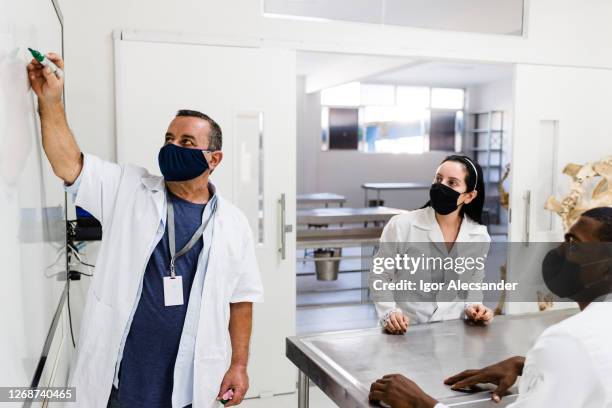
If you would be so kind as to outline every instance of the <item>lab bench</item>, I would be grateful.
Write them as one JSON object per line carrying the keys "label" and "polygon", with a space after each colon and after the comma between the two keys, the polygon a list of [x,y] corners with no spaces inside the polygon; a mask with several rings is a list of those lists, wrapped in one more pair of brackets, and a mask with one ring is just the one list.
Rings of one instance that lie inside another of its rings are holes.
{"label": "lab bench", "polygon": [[313,382],[332,400],[341,408],[370,407],[378,406],[367,401],[371,383],[386,374],[400,373],[416,382],[425,392],[451,407],[503,407],[516,399],[516,386],[510,390],[510,395],[503,398],[501,404],[493,403],[490,398],[492,387],[473,393],[453,391],[443,383],[443,379],[467,369],[481,368],[516,355],[525,355],[546,328],[576,313],[577,309],[571,309],[510,316],[498,316],[487,326],[474,325],[458,320],[410,326],[406,335],[385,335],[380,328],[345,331],[290,337],[286,339],[286,356],[299,368],[298,385],[298,408],[308,408],[309,381]]}

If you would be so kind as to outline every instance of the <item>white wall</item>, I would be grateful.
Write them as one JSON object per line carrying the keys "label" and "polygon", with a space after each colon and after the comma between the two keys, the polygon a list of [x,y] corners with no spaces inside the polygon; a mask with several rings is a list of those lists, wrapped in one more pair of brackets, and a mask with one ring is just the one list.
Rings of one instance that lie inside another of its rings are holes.
{"label": "white wall", "polygon": [[502,160],[504,164],[509,162],[511,150],[510,151],[511,143],[513,112],[513,79],[510,75],[508,78],[493,82],[467,88],[467,108],[468,112],[483,112],[493,110],[500,110],[504,112],[504,129],[506,133],[504,136],[504,153]]}
{"label": "white wall", "polygon": [[[493,82],[467,88],[467,112],[484,112],[494,110],[499,110],[504,112],[503,121],[503,127],[504,133],[503,146],[502,165],[504,166],[509,163],[511,158],[513,110],[514,103],[513,100],[513,79],[511,75],[508,78]],[[511,173],[503,185],[508,192],[510,188]],[[502,209],[502,224],[507,223],[507,210]]]}
{"label": "white wall", "polygon": [[[513,142],[512,160],[522,164],[514,167],[511,188],[512,223],[509,231],[511,240],[518,241],[523,238],[525,230],[525,203],[522,198],[525,191],[531,191],[530,234],[532,242],[563,240],[563,229],[558,217],[554,216],[555,224],[552,229],[543,227],[540,221],[548,217],[550,212],[544,209],[544,205],[551,191],[559,201],[570,191],[571,178],[561,173],[563,168],[570,163],[582,164],[600,160],[610,155],[612,151],[612,132],[609,125],[609,119],[612,115],[612,71],[598,69],[550,68],[531,65],[517,65],[515,76],[515,110],[514,130],[517,136]],[[541,121],[557,121],[557,141],[556,146],[547,136]],[[590,195],[592,186],[587,184],[584,192]],[[551,166],[545,169],[544,164]]]}
{"label": "white wall", "polygon": [[[432,182],[435,170],[444,157],[450,153],[442,152],[429,152],[421,154],[404,154],[366,153],[354,151],[347,151],[336,150],[319,152],[317,182],[320,191],[333,192],[347,196],[347,206],[355,206],[360,207],[364,205],[364,193],[360,187],[363,182],[421,182],[427,184]],[[380,193],[385,205],[391,207],[409,209],[420,208],[428,199],[428,189],[415,191],[393,191]],[[375,194],[370,191],[369,198],[374,200]]]}
{"label": "white wall", "polygon": [[612,27],[609,23],[609,17],[612,13],[612,3],[602,0],[577,1],[567,0],[540,0],[528,2],[528,38],[509,38],[505,36],[447,32],[352,23],[270,19],[261,16],[261,2],[251,0],[179,0],[171,2],[159,0],[110,0],[103,2],[89,2],[78,0],[62,0],[61,4],[65,18],[66,80],[67,111],[70,123],[82,148],[108,159],[115,158],[114,123],[113,59],[111,33],[116,28],[189,32],[216,37],[263,39],[269,42],[297,44],[302,47],[324,51],[362,52],[492,61],[602,66],[612,67]]}
{"label": "white wall", "polygon": [[320,191],[317,185],[318,163],[318,150],[320,150],[321,130],[321,119],[320,92],[305,94],[305,76],[298,76],[296,89],[297,99],[296,103],[297,113],[296,117],[297,145],[297,193],[311,193]]}
{"label": "white wall", "polygon": [[[612,152],[612,136],[609,125],[609,119],[612,115],[612,70],[584,69],[562,67],[556,68],[520,64],[515,67],[514,132],[517,136],[513,141],[512,160],[521,166],[514,166],[511,187],[510,203],[512,210],[512,222],[509,226],[509,241],[523,241],[528,231],[530,242],[558,242],[563,240],[563,229],[559,217],[553,215],[551,224],[551,213],[544,209],[544,203],[551,193],[559,199],[569,192],[571,178],[561,173],[564,166],[569,163],[581,164],[602,159]],[[516,280],[526,269],[522,263],[528,263],[532,259],[518,258],[511,261],[508,266],[509,280]],[[517,313],[533,312],[537,310],[535,303],[514,303],[507,304],[506,313]],[[550,121],[556,121],[556,132],[550,132],[550,127],[542,125]],[[530,191],[530,202],[529,213],[523,196]],[[572,307],[572,303],[557,303],[554,307]],[[554,134],[558,140],[554,144]],[[590,193],[588,186],[585,191]]]}

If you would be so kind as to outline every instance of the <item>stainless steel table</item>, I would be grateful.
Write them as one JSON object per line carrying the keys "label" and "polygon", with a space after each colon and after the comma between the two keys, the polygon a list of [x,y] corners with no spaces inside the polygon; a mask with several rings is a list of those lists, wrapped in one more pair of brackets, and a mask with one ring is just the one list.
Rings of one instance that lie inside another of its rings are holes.
{"label": "stainless steel table", "polygon": [[327,248],[331,247],[336,248],[353,247],[357,247],[365,245],[375,245],[379,242],[382,231],[382,227],[371,227],[367,228],[334,228],[312,229],[297,229],[297,236],[296,245],[298,249],[317,248]]}
{"label": "stainless steel table", "polygon": [[368,190],[372,190],[376,191],[377,199],[377,203],[381,202],[380,201],[380,197],[381,191],[386,190],[426,190],[430,188],[430,184],[421,183],[413,182],[396,182],[392,183],[366,183],[362,184],[361,188],[364,189],[364,206],[368,207]]}
{"label": "stainless steel table", "polygon": [[480,368],[515,355],[525,355],[544,329],[576,313],[577,309],[510,316],[499,316],[488,326],[474,326],[459,320],[411,326],[404,336],[385,335],[377,328],[291,337],[286,339],[286,356],[299,368],[298,399],[300,408],[308,408],[308,388],[310,379],[340,407],[365,407],[376,406],[368,402],[368,394],[371,383],[386,374],[400,373],[415,381],[424,391],[449,406],[474,407],[502,407],[516,399],[516,386],[511,389],[512,395],[504,397],[501,404],[492,403],[488,390],[468,394],[451,390],[442,380],[465,369]]}
{"label": "stainless steel table", "polygon": [[338,194],[328,193],[313,193],[309,194],[297,194],[297,205],[322,205],[327,208],[331,204],[336,204],[340,207],[343,207],[346,201],[346,197]]}
{"label": "stainless steel table", "polygon": [[368,207],[364,208],[326,208],[297,210],[297,225],[323,225],[349,223],[374,222],[379,221],[386,222],[393,216],[407,211],[404,210],[386,207]]}

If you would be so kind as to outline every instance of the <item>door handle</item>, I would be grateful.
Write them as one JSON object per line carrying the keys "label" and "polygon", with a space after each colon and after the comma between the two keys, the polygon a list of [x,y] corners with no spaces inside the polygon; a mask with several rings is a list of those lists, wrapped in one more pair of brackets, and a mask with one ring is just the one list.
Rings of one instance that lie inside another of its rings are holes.
{"label": "door handle", "polygon": [[525,247],[529,246],[530,234],[530,217],[531,197],[531,193],[529,189],[523,194],[524,206],[524,234],[523,238]]}
{"label": "door handle", "polygon": [[282,193],[280,198],[278,201],[280,212],[280,232],[280,244],[278,250],[281,255],[281,260],[286,260],[286,248],[287,234],[292,232],[292,225],[287,225],[286,220],[286,197],[284,193]]}

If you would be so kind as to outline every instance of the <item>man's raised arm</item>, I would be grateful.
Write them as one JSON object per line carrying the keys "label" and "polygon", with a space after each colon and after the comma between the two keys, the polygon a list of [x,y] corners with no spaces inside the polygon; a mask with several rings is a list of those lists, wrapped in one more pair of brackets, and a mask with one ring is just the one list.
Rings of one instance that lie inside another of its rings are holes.
{"label": "man's raised arm", "polygon": [[[47,67],[43,67],[40,63],[33,59],[27,68],[31,85],[38,98],[39,110],[42,132],[42,144],[49,161],[55,174],[67,183],[72,184],[77,178],[83,166],[83,161],[81,152],[68,126],[61,97],[64,82],[63,77],[58,77]],[[62,59],[56,54],[50,53],[46,56],[63,70],[64,66]]]}

